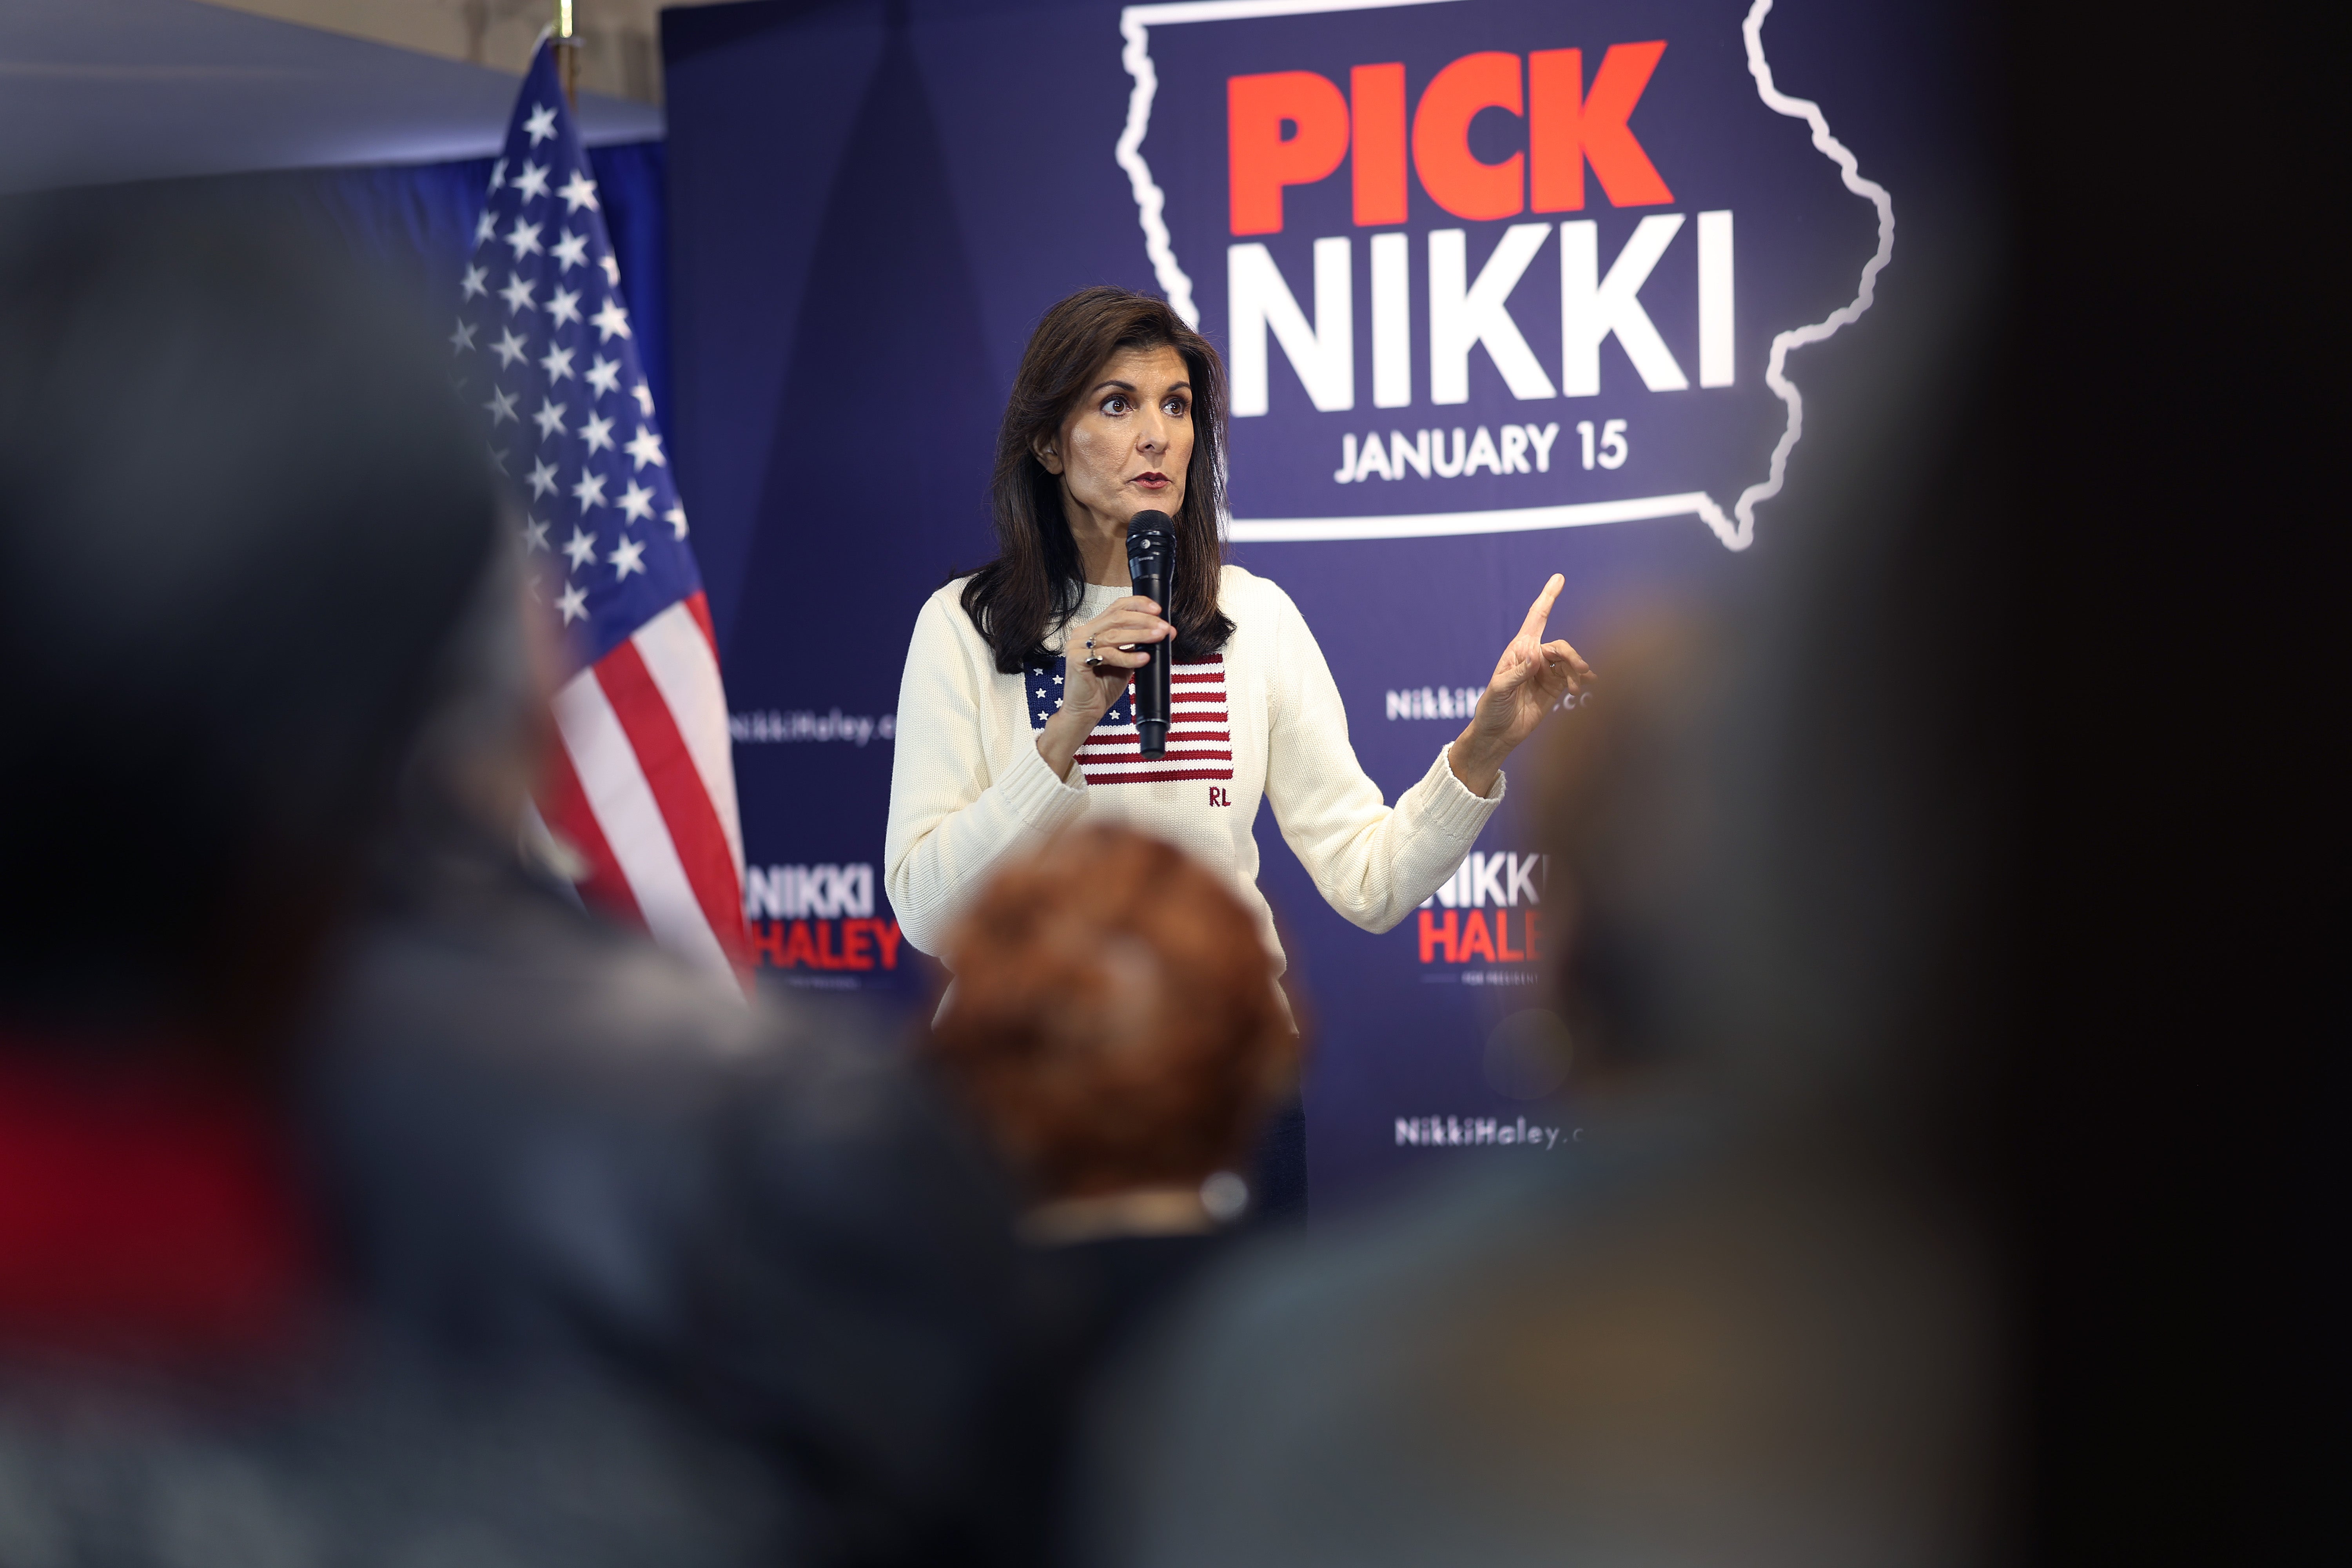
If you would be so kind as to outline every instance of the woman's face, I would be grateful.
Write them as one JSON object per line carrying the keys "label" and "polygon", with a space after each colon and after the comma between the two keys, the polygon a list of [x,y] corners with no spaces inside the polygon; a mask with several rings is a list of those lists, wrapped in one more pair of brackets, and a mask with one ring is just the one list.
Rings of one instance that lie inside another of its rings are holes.
{"label": "woman's face", "polygon": [[1040,446],[1036,455],[1048,471],[1061,477],[1074,527],[1081,525],[1081,509],[1102,531],[1123,535],[1128,519],[1147,508],[1173,515],[1181,505],[1195,433],[1192,417],[1192,395],[1186,361],[1173,347],[1162,347],[1118,353],[1107,362],[1051,445]]}

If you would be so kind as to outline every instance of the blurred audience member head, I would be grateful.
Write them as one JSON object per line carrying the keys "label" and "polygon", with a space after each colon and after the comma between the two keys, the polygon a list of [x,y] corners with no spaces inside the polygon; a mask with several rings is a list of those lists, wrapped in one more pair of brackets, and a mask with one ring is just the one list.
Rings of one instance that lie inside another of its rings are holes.
{"label": "blurred audience member head", "polygon": [[0,694],[0,1023],[21,1038],[133,1034],[245,1052],[282,1021],[352,888],[393,798],[397,768],[446,676],[446,644],[489,575],[498,537],[495,482],[430,342],[303,236],[233,225],[193,204],[39,205],[0,233],[0,652],[10,676]]}
{"label": "blurred audience member head", "polygon": [[1683,983],[1696,927],[1692,914],[1706,884],[1721,813],[1712,804],[1716,782],[1723,776],[1707,753],[1718,744],[1724,641],[1684,612],[1654,610],[1625,617],[1606,639],[1609,692],[1547,730],[1535,769],[1536,825],[1549,858],[1545,914],[1555,960],[1551,978],[1573,1055],[1567,1080],[1580,1097],[1664,1084],[1687,1072],[1703,1051],[1705,992]]}
{"label": "blurred audience member head", "polygon": [[425,893],[450,857],[525,864],[563,883],[585,874],[575,852],[554,838],[538,815],[534,799],[542,763],[554,739],[551,700],[562,678],[564,649],[551,616],[530,604],[521,559],[512,551],[499,549],[444,646],[435,674],[432,702],[398,771],[393,825],[381,837],[373,889],[379,904]]}
{"label": "blurred audience member head", "polygon": [[951,937],[945,955],[956,980],[931,1044],[936,1061],[973,1110],[1036,1205],[1030,1229],[1035,1239],[1084,1239],[1119,1200],[1159,1195],[1162,1205],[1129,1203],[1113,1223],[1138,1228],[1202,1228],[1222,1207],[1273,1103],[1296,1084],[1299,1043],[1251,916],[1213,874],[1168,844],[1122,827],[1085,826],[1057,837],[1035,858],[1003,869],[981,894]]}

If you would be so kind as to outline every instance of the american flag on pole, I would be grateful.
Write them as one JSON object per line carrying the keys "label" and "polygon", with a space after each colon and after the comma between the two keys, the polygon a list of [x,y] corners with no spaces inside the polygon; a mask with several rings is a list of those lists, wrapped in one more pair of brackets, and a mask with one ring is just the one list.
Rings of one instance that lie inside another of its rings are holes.
{"label": "american flag on pole", "polygon": [[553,701],[561,742],[540,804],[551,827],[584,855],[591,871],[581,890],[590,901],[646,928],[662,944],[718,973],[748,972],[750,953],[741,898],[743,856],[724,695],[709,615],[628,314],[595,184],[560,85],[552,44],[541,44],[526,78],[475,235],[452,342],[461,389],[483,409],[494,458],[523,487],[525,551],[535,580],[581,664]]}
{"label": "american flag on pole", "polygon": [[[1229,711],[1223,655],[1176,660],[1171,667],[1170,725],[1161,759],[1144,758],[1133,711],[1135,691],[1131,684],[1110,707],[1077,751],[1076,761],[1088,785],[1201,780],[1229,781],[1234,777]],[[1058,709],[1066,669],[1066,658],[1057,657],[1049,664],[1030,667],[1024,671],[1033,731],[1042,731]]]}

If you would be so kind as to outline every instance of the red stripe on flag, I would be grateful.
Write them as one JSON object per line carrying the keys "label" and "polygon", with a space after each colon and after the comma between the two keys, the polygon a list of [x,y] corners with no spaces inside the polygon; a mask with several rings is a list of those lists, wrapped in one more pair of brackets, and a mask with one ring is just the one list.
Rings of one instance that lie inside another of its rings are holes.
{"label": "red stripe on flag", "polygon": [[1233,752],[1214,752],[1205,748],[1178,748],[1172,745],[1158,757],[1146,757],[1142,748],[1129,748],[1118,753],[1108,750],[1078,750],[1077,760],[1092,766],[1111,766],[1115,764],[1135,764],[1139,767],[1150,762],[1233,762]]}
{"label": "red stripe on flag", "polygon": [[[1091,737],[1079,747],[1080,753],[1105,752],[1140,753],[1140,737],[1133,735]],[[1230,738],[1226,734],[1197,735],[1172,733],[1166,737],[1166,748],[1194,750],[1213,747],[1229,751]]]}
{"label": "red stripe on flag", "polygon": [[1110,774],[1085,769],[1081,767],[1088,783],[1117,784],[1194,781],[1199,780],[1225,781],[1234,778],[1233,769],[1175,769],[1147,773]]}
{"label": "red stripe on flag", "polygon": [[718,662],[718,651],[713,623],[709,612],[705,592],[698,589],[683,601],[690,616],[700,629],[711,649],[714,662]]}
{"label": "red stripe on flag", "polygon": [[1154,776],[1157,771],[1164,769],[1216,767],[1230,773],[1231,760],[1210,757],[1188,757],[1171,755],[1162,759],[1147,760],[1141,759],[1078,758],[1078,764],[1091,773],[1106,773],[1112,776],[1141,778]]}
{"label": "red stripe on flag", "polygon": [[589,803],[561,736],[551,725],[540,800],[543,816],[551,829],[587,859],[592,874],[577,886],[583,900],[625,924],[643,931],[646,924]]}
{"label": "red stripe on flag", "polygon": [[634,750],[698,901],[723,952],[740,973],[751,970],[750,941],[742,910],[741,889],[719,817],[669,710],[634,643],[624,641],[596,664],[594,673]]}

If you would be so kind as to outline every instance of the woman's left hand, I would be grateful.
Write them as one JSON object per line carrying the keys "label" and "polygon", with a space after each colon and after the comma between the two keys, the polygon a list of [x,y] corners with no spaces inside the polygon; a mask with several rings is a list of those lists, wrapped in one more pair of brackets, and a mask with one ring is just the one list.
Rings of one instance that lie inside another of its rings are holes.
{"label": "woman's left hand", "polygon": [[1564,577],[1555,573],[1537,597],[1519,630],[1502,653],[1470,723],[1449,749],[1449,762],[1454,774],[1473,794],[1483,797],[1490,793],[1506,758],[1564,696],[1582,691],[1593,678],[1590,668],[1573,647],[1564,640],[1543,640],[1552,605],[1564,585]]}

